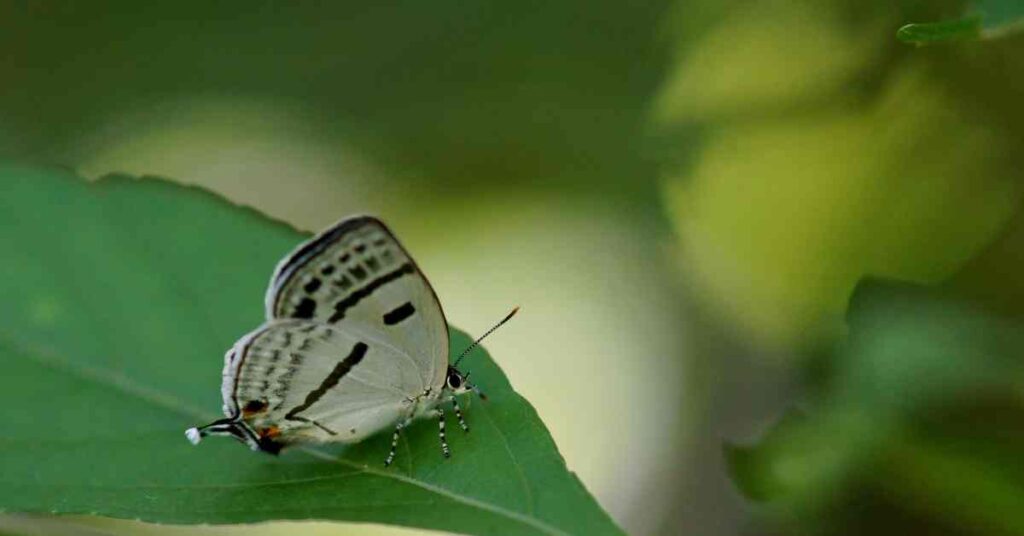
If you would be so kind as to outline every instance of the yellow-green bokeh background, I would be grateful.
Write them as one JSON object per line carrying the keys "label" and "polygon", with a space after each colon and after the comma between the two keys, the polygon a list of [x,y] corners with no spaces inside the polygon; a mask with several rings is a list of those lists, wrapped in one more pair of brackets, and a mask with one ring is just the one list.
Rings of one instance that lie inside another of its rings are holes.
{"label": "yellow-green bokeh background", "polygon": [[[749,441],[770,426],[799,392],[807,363],[844,336],[843,314],[856,283],[867,274],[953,287],[1013,314],[1023,290],[1019,209],[1024,191],[1024,35],[914,49],[895,40],[896,28],[909,21],[956,17],[964,8],[959,2],[806,0],[698,2],[404,2],[307,5],[91,3],[40,2],[0,10],[0,158],[76,168],[86,178],[113,172],[160,176],[203,186],[313,232],[352,212],[378,213],[399,233],[431,279],[453,324],[478,334],[516,304],[522,314],[487,344],[515,387],[536,406],[568,462],[611,515],[630,532],[640,534],[759,534],[753,510],[729,481],[720,448],[723,440]],[[41,520],[9,517],[0,529],[34,534],[97,530],[141,534],[191,534],[197,531],[91,519]],[[413,533],[406,529],[320,523],[265,525],[244,534],[354,534]],[[238,528],[209,529],[204,534],[242,534]]]}

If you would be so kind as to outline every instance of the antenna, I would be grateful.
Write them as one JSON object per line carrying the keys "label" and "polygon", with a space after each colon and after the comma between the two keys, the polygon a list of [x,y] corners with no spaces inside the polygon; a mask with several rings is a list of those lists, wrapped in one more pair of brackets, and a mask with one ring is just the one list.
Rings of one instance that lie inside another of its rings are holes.
{"label": "antenna", "polygon": [[519,306],[516,306],[507,316],[477,339],[461,353],[452,366],[452,367],[456,367],[467,354],[481,343],[484,339],[514,316],[519,310]]}

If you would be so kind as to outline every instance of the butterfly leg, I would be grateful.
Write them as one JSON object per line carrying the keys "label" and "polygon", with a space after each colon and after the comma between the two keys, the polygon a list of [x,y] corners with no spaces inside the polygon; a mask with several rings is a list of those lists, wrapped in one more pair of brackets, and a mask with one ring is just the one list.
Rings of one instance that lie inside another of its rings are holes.
{"label": "butterfly leg", "polygon": [[446,439],[446,423],[443,409],[438,407],[434,409],[438,418],[439,428],[439,435],[442,452],[445,458],[450,458],[450,451]]}
{"label": "butterfly leg", "polygon": [[464,419],[464,417],[460,407],[454,394],[450,395],[450,400],[452,404],[454,412],[458,420],[459,424],[463,431],[468,432],[469,428]]}
{"label": "butterfly leg", "polygon": [[393,433],[392,441],[389,453],[385,461],[385,467],[390,466],[394,459],[397,447],[400,434],[405,425],[405,421],[398,423]]}

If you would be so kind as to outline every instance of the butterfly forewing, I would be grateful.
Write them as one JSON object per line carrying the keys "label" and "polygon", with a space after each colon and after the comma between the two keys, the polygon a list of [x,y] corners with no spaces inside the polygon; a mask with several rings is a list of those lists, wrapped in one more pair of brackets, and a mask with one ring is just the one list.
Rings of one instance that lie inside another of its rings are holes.
{"label": "butterfly forewing", "polygon": [[416,264],[385,225],[374,217],[360,216],[344,220],[300,246],[279,264],[271,280],[266,299],[266,319],[302,319],[338,327],[343,330],[359,330],[384,334],[390,345],[416,362],[423,385],[440,387],[444,382],[448,356],[448,334],[446,321],[434,291]]}
{"label": "butterfly forewing", "polygon": [[283,443],[302,441],[331,441],[354,442],[402,418],[407,409],[409,400],[424,389],[417,363],[386,339],[387,334],[358,328],[345,328],[299,319],[272,320],[238,342],[228,354],[223,385],[226,410],[242,417],[260,435],[270,434]]}

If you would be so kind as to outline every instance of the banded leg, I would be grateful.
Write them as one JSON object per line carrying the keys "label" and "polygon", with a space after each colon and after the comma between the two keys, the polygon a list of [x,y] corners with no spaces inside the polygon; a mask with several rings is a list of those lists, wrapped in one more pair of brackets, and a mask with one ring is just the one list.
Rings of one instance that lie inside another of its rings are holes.
{"label": "banded leg", "polygon": [[458,403],[455,395],[454,394],[450,396],[450,400],[452,404],[454,412],[456,415],[460,426],[464,432],[468,432],[469,428],[465,421],[460,407]]}
{"label": "banded leg", "polygon": [[450,458],[450,451],[446,439],[446,424],[443,410],[439,407],[435,410],[438,418],[439,426],[439,435],[442,452],[445,458]]}
{"label": "banded leg", "polygon": [[405,425],[405,422],[399,422],[396,426],[394,431],[391,445],[389,453],[384,463],[385,467],[390,466],[394,459],[397,447],[400,434]]}

